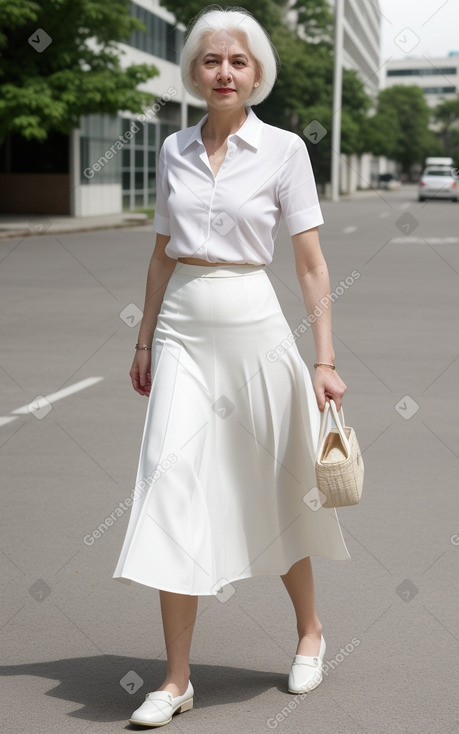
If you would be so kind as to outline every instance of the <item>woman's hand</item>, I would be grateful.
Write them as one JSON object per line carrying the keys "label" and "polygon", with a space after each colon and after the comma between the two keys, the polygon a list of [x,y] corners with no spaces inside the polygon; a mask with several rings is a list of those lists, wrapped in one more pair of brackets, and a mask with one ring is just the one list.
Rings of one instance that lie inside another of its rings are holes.
{"label": "woman's hand", "polygon": [[315,371],[313,385],[318,405],[320,411],[324,411],[326,399],[333,399],[336,404],[337,410],[341,410],[342,398],[347,388],[345,384],[341,379],[336,371],[324,366],[318,366]]}
{"label": "woman's hand", "polygon": [[136,351],[130,372],[130,375],[133,387],[140,395],[149,396],[151,387],[151,350],[139,350]]}

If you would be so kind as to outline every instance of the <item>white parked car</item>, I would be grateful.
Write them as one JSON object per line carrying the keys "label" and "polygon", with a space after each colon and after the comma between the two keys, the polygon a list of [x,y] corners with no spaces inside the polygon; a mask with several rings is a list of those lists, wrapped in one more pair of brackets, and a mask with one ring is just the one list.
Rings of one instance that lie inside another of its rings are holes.
{"label": "white parked car", "polygon": [[454,169],[449,167],[435,166],[428,166],[424,171],[419,182],[418,191],[418,200],[421,202],[429,198],[436,199],[448,199],[458,203],[459,199],[458,180],[453,174]]}

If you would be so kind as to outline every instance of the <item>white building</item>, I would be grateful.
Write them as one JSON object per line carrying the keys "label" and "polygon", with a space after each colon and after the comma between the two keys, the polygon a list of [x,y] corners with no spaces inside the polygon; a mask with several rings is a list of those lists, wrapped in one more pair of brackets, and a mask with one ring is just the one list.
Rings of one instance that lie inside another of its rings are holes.
{"label": "white building", "polygon": [[182,85],[178,63],[184,39],[184,26],[176,24],[175,17],[160,6],[158,0],[137,0],[131,3],[130,13],[146,26],[146,32],[133,32],[127,44],[118,44],[123,53],[122,66],[143,63],[156,66],[160,73],[139,88],[155,96],[155,100],[143,116],[121,112],[116,116],[101,114],[82,116],[79,130],[74,130],[71,136],[71,194],[70,211],[75,216],[115,213],[125,210],[154,206],[155,197],[156,157],[162,143],[167,135],[198,120],[205,113],[199,101],[187,94]]}
{"label": "white building", "polygon": [[[375,101],[380,88],[381,50],[381,15],[378,0],[343,0],[343,64],[345,68],[355,70],[360,78],[367,94]],[[361,156],[353,155],[341,155],[339,169],[340,189],[341,193],[350,193],[358,189],[367,189],[373,186],[378,186],[379,175],[388,172],[392,165],[386,159],[373,157],[369,152]],[[334,12],[337,0],[328,0]]]}
{"label": "white building", "polygon": [[420,58],[408,57],[403,59],[388,61],[386,65],[384,84],[385,88],[396,85],[415,85],[421,88],[428,104],[433,108],[439,103],[444,100],[457,98],[459,91],[459,54],[452,54],[443,58],[432,58],[424,57]]}
{"label": "white building", "polygon": [[[343,62],[345,67],[356,71],[364,84],[365,90],[371,97],[375,98],[379,90],[379,72],[381,64],[380,57],[381,33],[381,16],[378,0],[344,0],[343,41]],[[335,8],[335,0],[329,0],[331,7]]]}

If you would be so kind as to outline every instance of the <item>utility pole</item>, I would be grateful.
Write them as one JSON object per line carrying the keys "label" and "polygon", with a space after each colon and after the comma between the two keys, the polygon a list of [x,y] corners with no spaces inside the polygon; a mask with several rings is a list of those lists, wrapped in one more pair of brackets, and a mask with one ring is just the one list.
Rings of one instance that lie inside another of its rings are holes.
{"label": "utility pole", "polygon": [[340,169],[341,135],[342,80],[343,56],[343,29],[344,7],[344,0],[335,0],[335,42],[333,98],[332,131],[331,174],[331,197],[334,202],[339,201],[340,195]]}

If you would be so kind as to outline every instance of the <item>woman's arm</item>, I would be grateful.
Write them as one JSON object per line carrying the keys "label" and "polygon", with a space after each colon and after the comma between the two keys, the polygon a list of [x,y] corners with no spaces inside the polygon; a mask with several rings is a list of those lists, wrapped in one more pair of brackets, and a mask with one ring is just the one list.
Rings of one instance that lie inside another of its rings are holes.
{"label": "woman's arm", "polygon": [[[166,288],[170,278],[176,266],[177,260],[169,258],[165,253],[165,249],[170,239],[169,236],[157,234],[155,246],[148,271],[144,309],[138,337],[138,343],[143,346],[151,347],[154,331]],[[131,378],[134,389],[141,395],[149,396],[151,385],[151,350],[136,350],[130,373]]]}
{"label": "woman's arm", "polygon": [[[328,269],[319,243],[318,226],[292,236],[296,267],[296,271],[303,295],[305,305],[308,315],[312,315],[317,305],[315,317],[320,309],[320,314],[311,323],[316,352],[316,362],[334,363],[335,355],[332,342],[331,319],[330,283]],[[325,366],[316,367],[313,383],[319,409],[324,410],[326,398],[332,398],[340,410],[343,395],[346,390],[346,386],[335,370]],[[321,299],[325,299],[321,304]]]}

